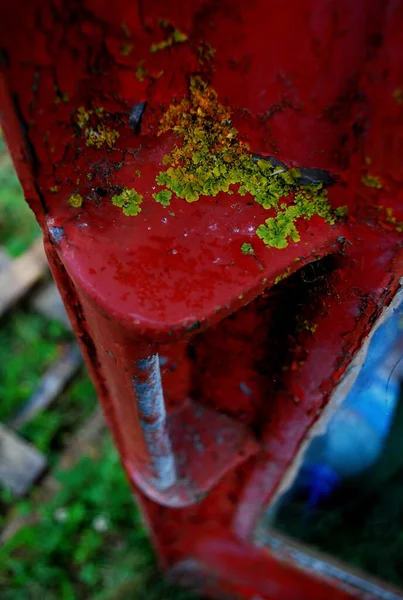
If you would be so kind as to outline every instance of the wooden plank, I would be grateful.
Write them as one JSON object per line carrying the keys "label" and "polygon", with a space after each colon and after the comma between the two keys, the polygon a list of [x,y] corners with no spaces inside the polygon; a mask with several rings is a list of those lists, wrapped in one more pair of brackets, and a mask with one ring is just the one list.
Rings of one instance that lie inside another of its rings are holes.
{"label": "wooden plank", "polygon": [[59,293],[55,284],[53,282],[42,285],[39,290],[35,291],[29,301],[30,307],[38,313],[48,318],[60,321],[66,328],[71,329],[71,325],[69,320]]}
{"label": "wooden plank", "polygon": [[43,454],[16,434],[0,423],[0,480],[1,484],[10,490],[16,496],[23,496],[43,472],[47,465],[47,461]]}
{"label": "wooden plank", "polygon": [[41,238],[34,243],[28,251],[18,258],[12,261],[7,267],[0,271],[0,317],[14,304],[23,297],[38,280],[43,276],[47,269],[47,262]]}
{"label": "wooden plank", "polygon": [[[82,455],[92,455],[97,454],[100,445],[104,439],[106,430],[106,425],[101,408],[98,406],[90,416],[71,438],[68,446],[61,456],[57,466],[57,470],[65,470],[70,468],[79,460]],[[52,474],[48,474],[41,482],[37,488],[33,492],[32,500],[34,508],[32,513],[28,515],[15,515],[11,511],[4,527],[0,534],[0,545],[4,544],[5,542],[18,532],[22,526],[34,524],[39,520],[38,510],[44,503],[49,501],[62,488],[60,483]]]}
{"label": "wooden plank", "polygon": [[0,271],[5,270],[3,269],[8,268],[12,260],[5,249],[4,248],[0,246]]}
{"label": "wooden plank", "polygon": [[8,424],[12,429],[17,429],[30,420],[39,412],[48,407],[59,395],[77,372],[82,363],[82,355],[75,341],[69,345],[57,362],[51,365],[42,377],[36,389],[31,397],[10,421]]}

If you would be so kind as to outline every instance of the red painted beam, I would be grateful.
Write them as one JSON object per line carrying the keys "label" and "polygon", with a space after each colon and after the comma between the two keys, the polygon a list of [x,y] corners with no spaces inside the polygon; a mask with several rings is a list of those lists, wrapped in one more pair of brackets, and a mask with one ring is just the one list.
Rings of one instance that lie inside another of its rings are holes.
{"label": "red painted beam", "polygon": [[[335,388],[384,307],[392,300],[403,274],[401,253],[403,216],[401,151],[403,135],[402,8],[399,2],[292,0],[287,3],[225,1],[163,2],[26,0],[17,6],[3,5],[1,25],[0,118],[25,194],[42,227],[49,261],[78,337],[126,471],[145,514],[162,563],[178,573],[191,563],[192,579],[212,594],[236,593],[243,598],[350,598],[363,596],[359,585],[345,585],[335,573],[317,577],[292,553],[285,558],[278,549],[264,550],[251,543],[264,506],[272,499],[310,431],[320,417]],[[286,219],[305,202],[309,181],[324,181],[329,219],[318,214],[318,189],[301,218]],[[262,237],[255,231],[271,218]],[[268,206],[269,189],[276,196],[273,207]],[[291,168],[299,170],[290,184]]]}

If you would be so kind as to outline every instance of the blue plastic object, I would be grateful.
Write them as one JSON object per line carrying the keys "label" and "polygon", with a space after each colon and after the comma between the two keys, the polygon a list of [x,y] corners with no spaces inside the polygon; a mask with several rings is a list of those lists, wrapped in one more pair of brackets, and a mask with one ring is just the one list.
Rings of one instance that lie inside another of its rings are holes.
{"label": "blue plastic object", "polygon": [[322,499],[331,495],[341,481],[359,475],[374,464],[380,455],[391,426],[400,391],[400,383],[398,377],[398,370],[394,371],[392,365],[399,361],[399,347],[403,339],[402,324],[403,308],[402,303],[388,320],[378,328],[373,337],[364,363],[354,385],[340,408],[330,422],[326,433],[314,439],[307,451],[303,465],[293,488],[303,490],[308,494],[308,511],[312,510]]}

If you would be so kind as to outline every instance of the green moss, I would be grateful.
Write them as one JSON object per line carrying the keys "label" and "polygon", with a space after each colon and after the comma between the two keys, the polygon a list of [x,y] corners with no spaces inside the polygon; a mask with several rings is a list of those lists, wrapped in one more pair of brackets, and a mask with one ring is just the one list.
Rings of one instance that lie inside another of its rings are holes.
{"label": "green moss", "polygon": [[114,205],[120,208],[122,208],[122,212],[127,216],[134,216],[138,215],[141,211],[140,205],[142,202],[142,195],[135,191],[136,190],[125,187],[120,194],[112,196],[111,200]]}
{"label": "green moss", "polygon": [[244,243],[243,245],[242,243],[241,249],[242,253],[246,255],[251,254],[249,255],[254,255],[254,250],[251,244],[249,243]]}
{"label": "green moss", "polygon": [[153,194],[153,197],[156,201],[164,206],[169,206],[170,204],[170,200],[172,196],[172,192],[168,190],[162,190],[158,192]]}
{"label": "green moss", "polygon": [[299,170],[274,167],[268,160],[255,161],[247,144],[239,140],[237,130],[232,126],[230,109],[220,104],[216,93],[199,77],[193,77],[190,83],[189,97],[171,105],[162,119],[159,133],[172,132],[181,140],[162,161],[168,168],[156,177],[157,184],[166,187],[179,197],[189,202],[199,201],[200,196],[215,196],[221,192],[232,194],[234,186],[238,186],[238,195],[250,194],[258,204],[275,212],[257,230],[257,234],[267,245],[277,248],[285,248],[290,241],[299,241],[299,235],[294,222],[301,218],[309,219],[317,214],[330,223],[335,222],[327,197],[327,193],[321,184],[304,186],[299,183],[300,175]]}
{"label": "green moss", "polygon": [[368,187],[380,189],[382,188],[382,185],[378,177],[369,175],[365,175],[367,176],[363,176],[361,180],[363,184],[367,186]]}

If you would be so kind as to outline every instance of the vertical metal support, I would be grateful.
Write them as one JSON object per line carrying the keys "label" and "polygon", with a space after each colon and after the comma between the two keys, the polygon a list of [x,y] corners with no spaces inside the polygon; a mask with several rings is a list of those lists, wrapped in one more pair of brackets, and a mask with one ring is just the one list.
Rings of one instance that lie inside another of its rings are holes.
{"label": "vertical metal support", "polygon": [[158,354],[153,354],[146,358],[138,360],[136,364],[136,372],[133,378],[133,385],[136,395],[140,426],[143,432],[150,459],[151,474],[154,486],[160,490],[165,490],[171,487],[177,480],[175,461],[167,428],[166,413],[161,380]]}

